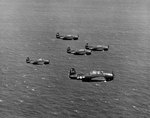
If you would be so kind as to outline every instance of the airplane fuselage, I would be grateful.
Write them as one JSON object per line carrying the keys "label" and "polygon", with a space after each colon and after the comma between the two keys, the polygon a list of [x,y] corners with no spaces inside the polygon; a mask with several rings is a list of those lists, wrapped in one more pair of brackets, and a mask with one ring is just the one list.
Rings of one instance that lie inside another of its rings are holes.
{"label": "airplane fuselage", "polygon": [[71,49],[66,52],[71,54],[78,55],[91,55],[91,51],[89,50],[83,49],[77,50],[73,50]]}
{"label": "airplane fuselage", "polygon": [[68,76],[72,79],[75,79],[85,81],[89,81],[95,78],[99,78],[104,77],[103,81],[104,80],[105,81],[109,81],[113,80],[114,76],[114,74],[112,73],[105,73],[102,71],[91,71],[90,73],[84,74],[76,74],[70,75]]}
{"label": "airplane fuselage", "polygon": [[78,40],[79,36],[72,35],[68,35],[62,36],[64,35],[59,35],[59,33],[57,33],[56,36],[57,39],[68,40]]}
{"label": "airplane fuselage", "polygon": [[45,65],[50,63],[50,61],[48,60],[42,59],[32,60],[28,58],[26,59],[26,63],[29,63],[35,65],[41,65],[45,64]]}
{"label": "airplane fuselage", "polygon": [[103,51],[103,48],[101,47],[91,47],[93,46],[86,48],[89,49],[93,51]]}
{"label": "airplane fuselage", "polygon": [[109,47],[109,46],[100,45],[94,46],[90,46],[89,47],[88,42],[85,47],[85,49],[88,49],[94,51],[108,51]]}

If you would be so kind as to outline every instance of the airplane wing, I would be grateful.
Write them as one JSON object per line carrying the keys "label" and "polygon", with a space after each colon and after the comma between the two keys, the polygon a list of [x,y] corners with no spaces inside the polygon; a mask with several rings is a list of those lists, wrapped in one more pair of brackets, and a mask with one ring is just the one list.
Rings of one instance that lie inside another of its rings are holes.
{"label": "airplane wing", "polygon": [[82,78],[82,81],[89,82],[87,81],[92,82],[103,82],[101,81],[106,82],[106,79],[102,77],[98,76],[100,77],[96,76],[91,76],[87,77],[87,76],[84,78]]}
{"label": "airplane wing", "polygon": [[82,81],[89,81],[97,77],[93,75],[86,74],[85,76],[84,74],[84,78],[83,76]]}

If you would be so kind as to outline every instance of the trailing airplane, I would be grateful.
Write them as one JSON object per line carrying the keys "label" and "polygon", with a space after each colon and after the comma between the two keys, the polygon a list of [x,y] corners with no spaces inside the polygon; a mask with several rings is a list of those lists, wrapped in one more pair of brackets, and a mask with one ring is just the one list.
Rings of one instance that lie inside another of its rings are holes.
{"label": "trailing airplane", "polygon": [[94,51],[108,51],[109,47],[109,45],[107,46],[102,45],[92,46],[88,45],[88,43],[86,43],[85,48],[86,49]]}
{"label": "trailing airplane", "polygon": [[35,65],[44,65],[45,63],[45,65],[50,63],[50,61],[49,60],[41,59],[42,58],[35,60],[31,60],[28,56],[26,59],[26,63],[29,63]]}
{"label": "trailing airplane", "polygon": [[69,46],[67,49],[67,53],[77,55],[91,55],[91,50],[84,49],[74,50],[72,50]]}
{"label": "trailing airplane", "polygon": [[57,40],[58,39],[67,40],[78,40],[79,39],[79,35],[64,35],[64,36],[59,34],[58,32],[56,35]]}
{"label": "trailing airplane", "polygon": [[100,80],[105,82],[109,81],[112,81],[114,78],[114,73],[113,72],[111,73],[107,73],[102,71],[98,71],[94,70],[89,73],[83,74],[81,73],[77,74],[75,68],[71,68],[69,74],[69,78],[72,79],[80,80],[85,81],[92,81],[92,79],[97,78],[101,78],[101,77],[105,78]]}

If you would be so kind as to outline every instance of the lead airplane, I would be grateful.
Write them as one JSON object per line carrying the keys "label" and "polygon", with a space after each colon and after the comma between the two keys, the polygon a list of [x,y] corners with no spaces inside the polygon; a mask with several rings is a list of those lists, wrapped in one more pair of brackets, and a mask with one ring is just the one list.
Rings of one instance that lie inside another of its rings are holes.
{"label": "lead airplane", "polygon": [[112,81],[114,78],[114,73],[113,72],[111,73],[107,73],[102,71],[98,71],[94,70],[90,72],[85,74],[79,73],[77,75],[75,68],[71,68],[69,74],[69,78],[72,79],[80,80],[85,81],[92,81],[92,79],[97,78],[101,78],[100,81],[105,81],[103,82]]}
{"label": "lead airplane", "polygon": [[102,45],[92,46],[87,43],[86,42],[85,49],[86,49],[94,51],[108,51],[109,47],[109,44],[108,46]]}
{"label": "lead airplane", "polygon": [[79,35],[64,35],[64,36],[59,34],[58,32],[56,35],[57,40],[58,39],[67,40],[78,40],[79,39]]}
{"label": "lead airplane", "polygon": [[67,49],[67,53],[77,55],[91,55],[91,50],[84,49],[74,50],[72,50],[69,46]]}

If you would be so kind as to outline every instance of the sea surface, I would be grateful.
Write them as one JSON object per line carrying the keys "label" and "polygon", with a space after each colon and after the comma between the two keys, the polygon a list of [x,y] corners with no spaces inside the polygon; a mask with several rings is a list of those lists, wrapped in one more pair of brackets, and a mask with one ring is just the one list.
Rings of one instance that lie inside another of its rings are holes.
{"label": "sea surface", "polygon": [[[150,0],[0,0],[0,118],[150,118]],[[101,70],[115,73],[115,80],[108,82],[84,82],[76,80],[70,80],[68,77],[68,72],[73,66],[77,72],[87,73],[92,70]],[[83,48],[87,42],[91,45],[96,45],[100,44],[105,45],[110,45],[109,52],[92,52],[92,55],[88,56],[80,56],[70,55],[66,53],[66,48],[69,46],[74,49],[78,49]],[[76,41],[65,41],[54,38],[57,32],[64,34],[79,34],[80,38]],[[25,62],[27,56],[33,59],[43,58],[46,59],[50,59],[50,65],[32,65]]]}

